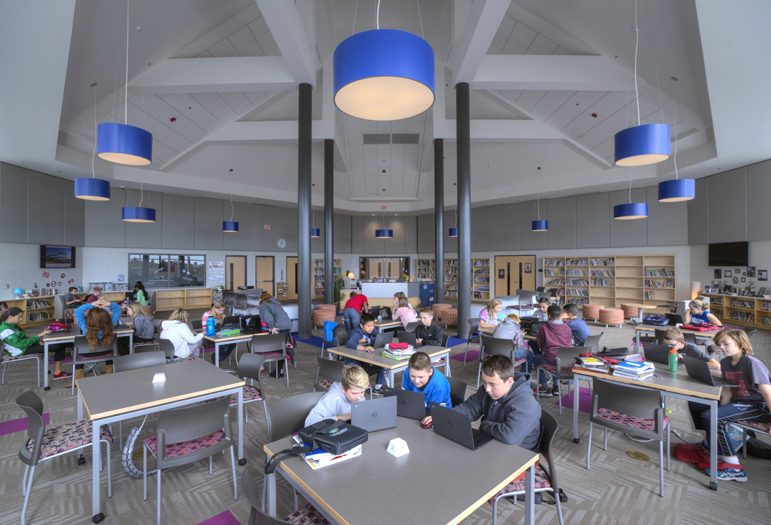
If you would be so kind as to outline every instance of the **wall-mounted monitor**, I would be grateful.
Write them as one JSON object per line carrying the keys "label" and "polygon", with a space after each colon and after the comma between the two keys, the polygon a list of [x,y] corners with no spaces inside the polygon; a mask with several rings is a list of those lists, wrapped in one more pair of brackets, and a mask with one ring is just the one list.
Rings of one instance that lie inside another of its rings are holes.
{"label": "wall-mounted monitor", "polygon": [[708,252],[709,266],[730,267],[741,267],[749,265],[748,256],[748,242],[719,243],[709,244]]}
{"label": "wall-mounted monitor", "polygon": [[40,250],[40,268],[75,268],[75,258],[76,248],[73,246],[51,245],[41,245]]}

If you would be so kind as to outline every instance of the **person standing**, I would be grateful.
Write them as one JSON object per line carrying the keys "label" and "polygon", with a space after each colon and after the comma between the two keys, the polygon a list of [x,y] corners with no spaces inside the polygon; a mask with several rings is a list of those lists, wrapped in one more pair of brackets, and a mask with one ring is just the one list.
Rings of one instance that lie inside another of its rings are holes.
{"label": "person standing", "polygon": [[349,333],[354,329],[359,326],[361,314],[369,311],[368,298],[363,293],[351,292],[349,299],[346,302],[344,306],[344,322],[346,329]]}

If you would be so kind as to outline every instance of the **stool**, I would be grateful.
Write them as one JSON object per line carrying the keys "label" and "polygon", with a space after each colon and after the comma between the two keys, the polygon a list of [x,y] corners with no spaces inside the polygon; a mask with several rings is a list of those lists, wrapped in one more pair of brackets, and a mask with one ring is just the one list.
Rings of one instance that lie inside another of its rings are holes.
{"label": "stool", "polygon": [[595,321],[599,320],[599,316],[602,305],[590,304],[583,304],[582,307],[582,317],[585,319],[591,319]]}
{"label": "stool", "polygon": [[629,319],[638,317],[638,313],[639,307],[621,303],[621,308],[623,311],[624,318],[629,318]]}
{"label": "stool", "polygon": [[317,304],[312,311],[312,323],[315,328],[323,328],[324,324],[324,321],[329,321],[336,322],[336,317],[337,309],[335,304]]}
{"label": "stool", "polygon": [[616,308],[601,308],[599,314],[599,321],[601,324],[605,324],[606,327],[610,325],[614,325],[620,327],[624,324],[624,310]]}
{"label": "stool", "polygon": [[[454,307],[450,304],[444,303],[436,303],[432,305],[433,318],[439,322],[443,322],[443,319],[442,319],[444,312]],[[457,317],[456,320],[457,323]]]}
{"label": "stool", "polygon": [[458,310],[455,308],[449,308],[442,313],[442,320],[443,324],[447,327],[457,327],[458,317]]}

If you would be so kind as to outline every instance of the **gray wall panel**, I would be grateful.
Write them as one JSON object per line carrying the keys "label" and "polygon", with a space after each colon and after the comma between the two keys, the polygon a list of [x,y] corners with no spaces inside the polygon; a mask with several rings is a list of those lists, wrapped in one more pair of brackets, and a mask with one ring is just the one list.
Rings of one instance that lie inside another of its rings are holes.
{"label": "gray wall panel", "polygon": [[771,239],[771,206],[769,202],[771,195],[771,160],[747,167],[747,184],[748,236],[750,241]]}
{"label": "gray wall panel", "polygon": [[64,203],[65,227],[65,244],[71,245],[82,246],[85,244],[85,235],[84,231],[85,225],[85,200],[74,198],[74,185],[71,181],[66,181],[67,186],[66,195],[63,199]]}
{"label": "gray wall panel", "polygon": [[546,234],[546,245],[547,249],[574,249],[577,245],[576,225],[577,205],[576,197],[572,196],[558,199],[548,199],[547,206],[550,211],[548,217],[544,217],[549,220],[549,230]]}
{"label": "gray wall panel", "polygon": [[[35,244],[40,243],[62,244],[64,240],[65,219],[64,210],[64,197],[67,193],[67,183],[62,179],[46,175],[32,170],[27,170],[28,203],[27,212],[27,221],[28,227],[27,242]],[[70,187],[70,196],[72,191]]]}
{"label": "gray wall panel", "polygon": [[688,244],[688,207],[686,202],[674,203],[662,203],[658,201],[658,190],[657,186],[645,188],[649,210],[649,216],[647,220],[647,246],[667,246]]}
{"label": "gray wall panel", "polygon": [[747,241],[747,189],[746,168],[739,168],[709,178],[709,193],[708,197],[709,207],[709,242],[714,243],[740,241]]}
{"label": "gray wall panel", "polygon": [[494,207],[490,206],[472,208],[471,213],[471,229],[472,233],[471,244],[472,251],[494,251],[496,243],[496,235],[500,225],[496,224]]}
{"label": "gray wall panel", "polygon": [[401,217],[404,229],[404,253],[406,254],[417,253],[418,244],[417,237],[417,216],[405,216]]}
{"label": "gray wall panel", "polygon": [[[521,210],[519,223],[520,233],[520,250],[545,249],[546,245],[546,234],[543,232],[533,232],[531,228],[531,222],[538,218],[538,212],[536,200],[520,203],[520,210]],[[542,201],[540,205],[541,218],[548,218],[549,210],[549,201]]]}
{"label": "gray wall panel", "polygon": [[27,243],[27,170],[13,165],[2,163],[0,167],[1,171],[0,176],[0,241]]}
{"label": "gray wall panel", "polygon": [[142,206],[156,209],[156,223],[125,223],[125,231],[126,247],[133,248],[161,248],[163,245],[163,228],[162,224],[164,221],[163,200],[163,194],[158,192],[143,191],[143,196],[140,196],[140,191],[133,190],[129,190],[127,196],[127,201],[129,206],[138,206],[141,198]]}
{"label": "gray wall panel", "polygon": [[334,253],[348,254],[352,253],[351,246],[351,216],[335,214],[334,221]]}
{"label": "gray wall panel", "polygon": [[85,202],[85,245],[101,247],[125,247],[125,225],[121,219],[122,208],[125,204],[125,190],[111,188],[111,201],[101,202]]}
{"label": "gray wall panel", "polygon": [[[629,202],[629,194],[628,190],[611,192],[609,196],[610,236],[610,247],[628,247],[645,246],[647,241],[647,219],[631,220],[613,220],[613,207],[617,204]],[[632,202],[646,202],[646,192],[644,188],[642,189],[634,189],[631,194]]]}
{"label": "gray wall panel", "polygon": [[610,223],[612,216],[609,205],[609,196],[607,192],[580,195],[576,196],[576,248],[606,248],[610,246]]}
{"label": "gray wall panel", "polygon": [[[435,253],[435,215],[433,214],[421,215],[417,216],[417,253],[424,256],[430,256]],[[448,227],[446,223],[444,227]]]}
{"label": "gray wall panel", "polygon": [[258,251],[276,251],[275,236],[275,207],[258,204],[252,204],[250,208],[251,216],[251,239],[250,244],[251,250]]}
{"label": "gray wall panel", "polygon": [[520,228],[518,225],[520,221],[520,208],[518,204],[495,205],[494,210],[495,223],[499,226],[495,242],[495,249],[501,251],[512,251],[520,249]]}
{"label": "gray wall panel", "polygon": [[222,228],[223,201],[217,199],[197,197],[195,200],[195,249],[209,249],[222,250],[224,242]]}
{"label": "gray wall panel", "polygon": [[[241,202],[233,202],[233,220],[239,222],[239,231],[231,233],[223,233],[223,246],[225,250],[231,250],[235,251],[250,250],[251,229],[250,204]],[[231,204],[229,200],[223,202],[223,210],[222,221],[231,220]]]}
{"label": "gray wall panel", "polygon": [[351,216],[351,254],[360,254],[365,253],[364,232],[365,227],[364,216]]}
{"label": "gray wall panel", "polygon": [[278,251],[297,252],[298,248],[298,212],[296,208],[291,208],[275,207],[275,214],[274,231],[275,241],[282,238],[286,241],[286,247],[280,250],[274,241],[274,250]]}
{"label": "gray wall panel", "polygon": [[162,203],[163,209],[163,220],[161,221],[162,237],[162,248],[187,249],[195,249],[195,198],[184,196],[164,194]]}
{"label": "gray wall panel", "polygon": [[688,244],[693,245],[707,244],[709,241],[709,181],[706,177],[696,181],[696,192],[695,199],[688,202],[687,210],[688,230]]}

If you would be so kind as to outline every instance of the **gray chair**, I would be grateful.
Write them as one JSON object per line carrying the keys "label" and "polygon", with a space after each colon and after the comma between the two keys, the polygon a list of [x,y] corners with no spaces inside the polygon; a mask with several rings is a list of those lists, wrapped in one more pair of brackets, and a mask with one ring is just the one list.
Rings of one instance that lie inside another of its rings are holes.
{"label": "gray chair", "polygon": [[143,442],[143,499],[147,501],[147,458],[148,452],[156,458],[156,471],[157,484],[156,523],[160,525],[162,496],[161,487],[163,470],[189,464],[208,458],[209,462],[209,473],[212,474],[212,459],[214,455],[229,449],[233,484],[233,497],[237,500],[237,484],[234,447],[228,410],[230,399],[229,395],[210,402],[163,412],[159,415],[155,434],[145,438]]}
{"label": "gray chair", "polygon": [[[265,411],[265,400],[263,395],[264,389],[261,380],[261,373],[264,362],[264,356],[257,354],[245,354],[239,361],[237,370],[237,374],[240,378],[245,380],[245,384],[243,388],[243,401],[244,405],[255,402],[261,401]],[[233,394],[230,400],[230,407],[237,406],[237,395]],[[244,411],[244,424],[247,420],[246,411]]]}
{"label": "gray chair", "polygon": [[465,394],[467,387],[466,383],[458,379],[450,377],[448,380],[450,384],[450,392],[451,402],[453,407],[457,406],[462,403],[465,399]]}
{"label": "gray chair", "polygon": [[324,352],[329,348],[335,346],[344,346],[347,340],[348,333],[343,323],[338,323],[333,330],[333,339],[330,341],[323,340],[320,355],[324,358]]}
{"label": "gray chair", "polygon": [[[466,336],[467,342],[465,351],[464,356],[464,367],[467,362],[468,346],[476,336],[476,342],[481,344],[479,328],[480,318],[469,318],[468,321],[468,330]],[[481,355],[481,346],[480,348],[480,357]]]}
{"label": "gray chair", "polygon": [[591,353],[599,353],[602,347],[600,341],[602,336],[605,332],[602,332],[598,335],[591,335],[587,337],[584,341],[582,346],[591,348]]}
{"label": "gray chair", "polygon": [[[576,358],[582,354],[591,353],[591,348],[585,346],[581,347],[563,347],[558,350],[557,356],[556,365],[544,363],[536,367],[536,374],[539,379],[541,373],[548,373],[554,377],[559,399],[558,404],[559,415],[562,415],[562,403],[561,399],[562,395],[561,384],[562,381],[570,381],[573,385],[573,395],[579,395],[579,390],[578,379],[573,373],[572,369],[576,362]],[[535,396],[540,400],[540,388]]]}
{"label": "gray chair", "polygon": [[342,381],[343,375],[344,365],[343,361],[331,360],[318,357],[317,362],[318,365],[314,382],[314,391],[328,391],[333,383]]}
{"label": "gray chair", "polygon": [[655,342],[660,345],[663,345],[663,342],[666,336],[667,329],[655,329]]}
{"label": "gray chair", "polygon": [[286,338],[285,334],[280,333],[278,334],[254,335],[249,344],[249,349],[251,353],[261,354],[267,364],[275,363],[277,367],[279,362],[284,361],[284,370],[286,378],[286,386],[289,387],[289,369],[287,361]]}
{"label": "gray chair", "polygon": [[607,430],[610,429],[657,441],[659,445],[659,496],[663,496],[664,480],[664,443],[666,439],[667,459],[667,470],[669,470],[670,454],[670,426],[663,407],[661,393],[657,391],[598,379],[593,383],[593,403],[589,421],[586,460],[586,469],[590,469],[593,424],[604,426],[603,449],[607,451]]}
{"label": "gray chair", "polygon": [[324,525],[329,523],[311,504],[307,504],[287,517],[286,521],[271,517],[262,512],[261,507],[261,502],[258,501],[258,495],[259,491],[257,482],[247,470],[244,470],[242,477],[242,491],[245,493],[251,508],[247,525],[281,525],[303,523],[303,524]]}
{"label": "gray chair", "polygon": [[154,366],[158,366],[166,364],[166,360],[165,353],[161,351],[154,351],[150,352],[146,352],[131,354],[123,356],[118,356],[113,359],[114,373]]}
{"label": "gray chair", "polygon": [[414,332],[416,329],[421,323],[420,321],[414,321],[416,322],[411,322],[407,324],[404,328],[405,331],[410,332]]}
{"label": "gray chair", "polygon": [[508,339],[496,338],[490,335],[485,334],[481,334],[480,356],[479,359],[477,381],[477,389],[479,387],[481,376],[481,370],[484,359],[492,355],[502,355],[507,357],[514,362],[514,345],[512,340]]}
{"label": "gray chair", "polygon": [[6,356],[0,346],[0,366],[2,366],[2,377],[0,380],[0,384],[5,384],[5,376],[7,365],[15,364],[20,362],[34,360],[36,365],[36,374],[37,388],[40,388],[40,361],[42,357],[42,354],[22,354],[17,357]]}
{"label": "gray chair", "polygon": [[[449,357],[443,357],[439,358],[432,359],[432,368],[444,368],[446,361],[444,360]],[[445,347],[447,346],[447,342],[449,337],[447,334],[441,334],[440,346]],[[450,367],[448,371],[447,377],[450,377],[452,372]]]}
{"label": "gray chair", "polygon": [[[542,410],[541,423],[541,433],[536,450],[542,458],[535,464],[535,481],[534,494],[547,492],[552,494],[556,502],[559,524],[563,525],[563,518],[561,506],[561,497],[564,497],[558,485],[556,468],[551,449],[556,432],[559,426],[555,419],[548,413]],[[500,499],[525,495],[525,478],[512,482],[493,498],[493,525],[497,524],[497,506]],[[544,458],[548,467],[548,472],[543,468]]]}
{"label": "gray chair", "polygon": [[[89,421],[85,420],[46,428],[43,418],[43,403],[39,396],[32,391],[27,391],[16,398],[16,403],[26,414],[28,421],[27,438],[23,443],[19,451],[19,458],[25,465],[25,469],[22,484],[22,494],[24,498],[21,513],[21,524],[25,525],[27,507],[37,465],[41,462],[66,454],[91,447],[92,441],[92,429]],[[107,426],[101,428],[100,443],[104,443],[106,450],[106,459],[108,486],[108,497],[112,496],[112,488],[110,458],[112,437]]]}
{"label": "gray chair", "polygon": [[159,339],[159,350],[164,353],[165,358],[167,362],[172,363],[175,359],[175,349],[173,344],[170,340],[166,339]]}
{"label": "gray chair", "polygon": [[113,339],[111,345],[101,344],[92,349],[89,345],[86,336],[76,336],[74,340],[74,347],[72,355],[72,373],[71,394],[74,395],[75,381],[75,371],[77,365],[95,365],[101,362],[106,362],[114,359],[117,354],[117,347],[116,343],[117,339],[113,333]]}

